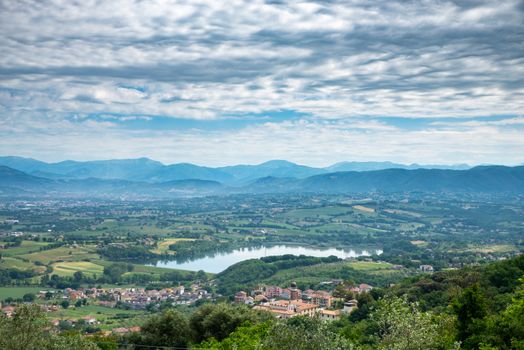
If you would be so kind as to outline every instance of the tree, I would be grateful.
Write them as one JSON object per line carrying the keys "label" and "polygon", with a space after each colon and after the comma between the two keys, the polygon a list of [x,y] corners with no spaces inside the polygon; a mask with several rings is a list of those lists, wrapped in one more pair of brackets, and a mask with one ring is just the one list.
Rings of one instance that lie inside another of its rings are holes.
{"label": "tree", "polygon": [[190,318],[190,327],[193,333],[193,338],[196,344],[201,342],[201,341],[212,337],[219,341],[225,338],[239,326],[247,321],[253,323],[255,323],[264,319],[252,310],[245,307],[232,306],[227,304],[206,304],[199,308]]}
{"label": "tree", "polygon": [[329,325],[321,321],[317,318],[295,317],[285,322],[278,322],[270,329],[266,336],[261,342],[257,349],[264,350],[278,350],[282,349],[305,350],[311,350],[324,349],[337,350],[354,349],[353,345],[347,340],[341,337],[340,335],[329,330]]}
{"label": "tree", "polygon": [[487,308],[485,298],[481,291],[478,282],[470,287],[465,289],[455,301],[453,305],[453,309],[457,317],[457,322],[458,338],[463,344],[464,348],[468,349],[473,348],[477,348],[480,343],[484,328],[483,320],[487,313]]}
{"label": "tree", "polygon": [[189,336],[190,332],[187,319],[178,311],[171,309],[157,316],[154,316],[148,320],[142,328],[140,333],[133,334],[129,336],[129,342],[140,345],[172,347],[179,348],[184,348],[188,345],[190,338]]}
{"label": "tree", "polygon": [[22,298],[24,302],[33,302],[35,299],[36,298],[35,294],[31,293],[27,293],[25,294],[24,294]]}
{"label": "tree", "polygon": [[219,341],[214,338],[210,338],[209,340],[205,341],[199,345],[199,348],[221,350],[249,350],[256,349],[262,339],[266,337],[272,325],[272,321],[268,321],[253,325],[247,322],[239,327],[226,338],[221,341]]}
{"label": "tree", "polygon": [[67,309],[68,308],[70,304],[69,301],[65,300],[63,300],[60,304],[63,309]]}
{"label": "tree", "polygon": [[84,277],[82,272],[80,271],[76,271],[73,275],[73,276],[75,282],[80,282],[82,281]]}
{"label": "tree", "polygon": [[454,343],[454,339],[452,319],[443,315],[439,317],[430,312],[421,312],[416,303],[409,303],[406,298],[391,297],[378,300],[377,307],[371,314],[371,320],[376,324],[380,338],[378,349],[398,350],[452,349],[459,348],[459,343]]}
{"label": "tree", "polygon": [[108,277],[111,282],[114,283],[120,282],[121,278],[124,273],[129,272],[133,270],[133,265],[131,264],[119,263],[114,263],[104,268],[103,274]]}
{"label": "tree", "polygon": [[70,334],[65,337],[49,331],[49,325],[43,312],[39,306],[35,305],[21,305],[16,311],[12,318],[0,317],[0,349],[5,350],[18,350],[22,349],[27,350],[61,350],[76,349],[95,350],[99,349],[94,343],[83,337],[77,334]]}

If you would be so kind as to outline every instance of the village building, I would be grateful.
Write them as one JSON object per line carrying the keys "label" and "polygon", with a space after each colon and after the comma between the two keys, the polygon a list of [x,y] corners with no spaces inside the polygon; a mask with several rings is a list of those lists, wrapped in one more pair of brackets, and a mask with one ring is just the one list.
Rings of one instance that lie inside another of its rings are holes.
{"label": "village building", "polygon": [[321,320],[328,321],[332,321],[340,319],[341,314],[341,310],[321,310],[319,316]]}
{"label": "village building", "polygon": [[300,300],[279,300],[255,306],[254,309],[259,310],[268,311],[274,314],[279,318],[285,319],[297,316],[313,316],[318,313],[320,309],[318,305],[307,303]]}
{"label": "village building", "polygon": [[434,272],[434,269],[432,265],[420,265],[419,268],[420,271],[427,272]]}

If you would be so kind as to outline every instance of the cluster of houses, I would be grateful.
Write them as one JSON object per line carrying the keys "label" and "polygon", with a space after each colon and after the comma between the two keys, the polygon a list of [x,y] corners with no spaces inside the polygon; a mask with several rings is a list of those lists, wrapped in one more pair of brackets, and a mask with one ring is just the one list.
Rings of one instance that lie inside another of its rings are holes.
{"label": "cluster of houses", "polygon": [[[80,288],[77,290],[69,288],[65,289],[61,294],[61,299],[73,301],[84,299],[98,300],[98,304],[108,307],[115,307],[118,303],[126,305],[131,309],[145,309],[148,304],[152,303],[169,301],[176,305],[187,304],[191,304],[202,299],[211,299],[213,295],[199,285],[196,284],[187,289],[183,286],[159,289],[129,288]],[[55,298],[57,292],[43,290],[38,293],[37,297],[44,299]]]}
{"label": "cluster of houses", "polygon": [[[294,281],[289,288],[283,288],[276,286],[263,286],[251,291],[250,295],[244,291],[240,291],[235,294],[235,302],[249,305],[253,305],[253,309],[267,311],[273,313],[277,317],[282,319],[298,316],[310,316],[317,315],[324,320],[334,320],[339,319],[342,313],[350,313],[358,307],[358,302],[354,300],[345,301],[344,299],[333,297],[331,293],[327,291],[310,289],[302,291],[297,286]],[[348,290],[357,294],[368,292],[374,287],[366,284],[362,284],[358,286],[351,286]],[[335,305],[343,308],[334,309]]]}

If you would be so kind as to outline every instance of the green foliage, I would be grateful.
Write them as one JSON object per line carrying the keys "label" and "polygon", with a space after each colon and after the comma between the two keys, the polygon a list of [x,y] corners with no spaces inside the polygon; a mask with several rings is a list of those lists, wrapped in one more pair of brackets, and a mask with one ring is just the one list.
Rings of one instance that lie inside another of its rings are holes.
{"label": "green foliage", "polygon": [[108,277],[111,282],[114,283],[119,282],[121,279],[123,274],[125,273],[133,270],[133,265],[131,264],[119,263],[114,263],[104,268],[103,274]]}
{"label": "green foliage", "polygon": [[24,302],[33,302],[35,300],[36,296],[34,293],[28,293],[24,294],[22,298]]}
{"label": "green foliage", "polygon": [[151,260],[157,258],[157,255],[153,253],[146,247],[138,245],[131,246],[108,246],[97,249],[97,253],[106,258],[110,260],[117,261],[141,261],[146,262]]}
{"label": "green foliage", "polygon": [[[318,257],[310,257],[302,255],[298,256],[290,255],[284,255],[280,256],[272,256],[259,259],[252,259],[243,261],[233,265],[221,273],[217,274],[217,278],[219,282],[219,291],[223,294],[231,294],[236,291],[251,285],[259,283],[263,280],[274,276],[274,275],[283,271],[295,271],[295,268],[313,266],[328,266],[322,265],[340,261],[340,259],[334,256],[322,258]],[[322,275],[327,278],[331,277],[323,270]]]}
{"label": "green foliage", "polygon": [[257,349],[264,350],[280,350],[284,349],[305,350],[312,350],[325,349],[334,350],[353,349],[354,347],[350,342],[336,333],[330,330],[328,324],[323,322],[316,318],[295,317],[290,319],[286,322],[278,322],[269,330],[268,334],[261,342]]}
{"label": "green foliage", "polygon": [[478,284],[474,284],[474,285],[464,290],[460,296],[453,305],[453,309],[457,317],[457,323],[458,339],[463,342],[464,348],[469,349],[477,348],[480,343],[480,336],[483,332],[484,326],[483,318],[487,315],[487,309],[485,297],[482,293]]}
{"label": "green foliage", "polygon": [[186,318],[178,311],[171,309],[164,312],[160,315],[154,316],[147,321],[143,326],[140,333],[129,335],[129,343],[140,345],[164,347],[186,348],[190,340],[190,329]]}
{"label": "green foliage", "polygon": [[266,337],[273,323],[269,321],[257,324],[251,324],[247,322],[239,327],[226,338],[221,341],[216,340],[215,338],[211,338],[208,340],[201,343],[197,348],[223,350],[250,350],[254,349],[258,346],[262,339]]}
{"label": "green foliage", "polygon": [[193,340],[197,343],[209,338],[213,338],[220,341],[229,336],[237,327],[246,322],[256,323],[269,317],[265,314],[256,312],[246,307],[242,307],[225,304],[207,304],[200,307],[191,317],[189,322],[193,333]]}
{"label": "green foliage", "polygon": [[524,279],[522,277],[520,290],[516,293],[512,302],[504,312],[503,311],[501,325],[503,325],[504,338],[509,339],[509,343],[513,349],[524,349]]}
{"label": "green foliage", "polygon": [[0,317],[0,349],[7,350],[62,350],[77,349],[94,350],[99,349],[96,344],[86,338],[74,333],[63,335],[59,335],[48,331],[49,325],[40,307],[35,305],[23,305],[17,308],[15,315],[12,318]]}
{"label": "green foliage", "polygon": [[404,298],[391,297],[393,298],[383,298],[377,304],[377,309],[371,314],[371,320],[376,323],[380,339],[378,346],[379,349],[390,350],[404,350],[447,349],[458,348],[459,344],[453,342],[454,336],[452,332],[452,320],[446,315],[437,316],[430,312],[421,312],[416,303],[410,303]]}

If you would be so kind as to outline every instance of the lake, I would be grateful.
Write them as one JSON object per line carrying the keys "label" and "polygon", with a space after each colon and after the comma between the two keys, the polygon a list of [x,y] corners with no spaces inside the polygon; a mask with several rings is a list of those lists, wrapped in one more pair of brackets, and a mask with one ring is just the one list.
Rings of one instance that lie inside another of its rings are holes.
{"label": "lake", "polygon": [[329,248],[321,248],[301,246],[285,245],[274,245],[276,246],[240,248],[231,251],[220,253],[214,253],[202,258],[198,258],[190,261],[178,262],[174,260],[158,262],[155,266],[173,268],[194,271],[203,270],[207,272],[216,273],[220,272],[226,269],[230,266],[244,260],[263,257],[288,254],[299,255],[304,255],[318,257],[327,257],[333,255],[342,258],[346,258],[364,256],[369,256],[373,254],[381,254],[383,250],[375,249],[363,250],[351,249]]}

